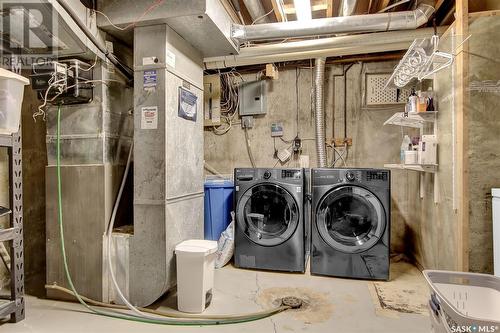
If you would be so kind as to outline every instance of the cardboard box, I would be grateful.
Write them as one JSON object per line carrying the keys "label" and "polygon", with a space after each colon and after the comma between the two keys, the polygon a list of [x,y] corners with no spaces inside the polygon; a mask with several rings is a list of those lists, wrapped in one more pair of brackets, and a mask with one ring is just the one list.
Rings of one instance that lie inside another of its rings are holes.
{"label": "cardboard box", "polygon": [[418,160],[419,164],[426,165],[437,165],[437,139],[436,135],[422,135],[421,142],[420,140],[419,147],[418,152],[419,152],[418,156]]}

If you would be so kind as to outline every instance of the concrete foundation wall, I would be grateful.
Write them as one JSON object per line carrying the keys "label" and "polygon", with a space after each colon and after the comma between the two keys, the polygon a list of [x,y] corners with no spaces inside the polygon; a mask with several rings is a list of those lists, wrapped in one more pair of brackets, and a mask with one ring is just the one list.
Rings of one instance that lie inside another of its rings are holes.
{"label": "concrete foundation wall", "polygon": [[[469,104],[467,110],[469,117],[469,187],[470,251],[469,258],[471,271],[493,273],[493,246],[491,200],[491,188],[500,186],[500,140],[499,136],[500,128],[500,114],[498,107],[500,100],[500,88],[498,84],[500,77],[500,69],[498,57],[500,53],[500,17],[483,17],[471,21],[468,32],[472,35],[469,45],[469,78],[471,90]],[[486,87],[489,83],[497,87],[492,90],[478,90],[478,86]]]}

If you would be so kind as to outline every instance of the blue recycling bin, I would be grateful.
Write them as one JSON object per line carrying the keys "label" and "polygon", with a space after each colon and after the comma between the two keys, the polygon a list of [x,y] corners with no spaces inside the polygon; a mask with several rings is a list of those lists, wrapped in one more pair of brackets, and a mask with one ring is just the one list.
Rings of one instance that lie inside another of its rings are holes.
{"label": "blue recycling bin", "polygon": [[233,199],[234,185],[232,181],[226,180],[206,180],[204,187],[204,238],[207,240],[218,240],[221,234],[227,227],[231,221],[231,212],[233,208]]}

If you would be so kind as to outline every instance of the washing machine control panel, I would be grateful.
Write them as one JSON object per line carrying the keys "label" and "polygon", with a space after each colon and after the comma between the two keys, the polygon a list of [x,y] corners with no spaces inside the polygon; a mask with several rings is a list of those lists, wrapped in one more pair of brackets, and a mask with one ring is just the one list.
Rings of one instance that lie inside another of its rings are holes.
{"label": "washing machine control panel", "polygon": [[347,172],[345,176],[346,180],[350,182],[354,181],[355,179],[356,181],[356,175],[352,172]]}
{"label": "washing machine control panel", "polygon": [[313,169],[312,173],[313,181],[313,185],[349,184],[373,184],[370,186],[375,186],[390,187],[390,171],[379,169]]}
{"label": "washing machine control panel", "polygon": [[301,179],[302,172],[299,170],[294,170],[291,169],[287,170],[281,170],[281,178],[284,179]]}
{"label": "washing machine control panel", "polygon": [[283,180],[288,182],[297,183],[302,182],[303,172],[301,169],[275,169],[271,168],[267,169],[237,168],[235,171],[235,180],[241,182],[255,181],[262,180],[270,181],[277,180]]}

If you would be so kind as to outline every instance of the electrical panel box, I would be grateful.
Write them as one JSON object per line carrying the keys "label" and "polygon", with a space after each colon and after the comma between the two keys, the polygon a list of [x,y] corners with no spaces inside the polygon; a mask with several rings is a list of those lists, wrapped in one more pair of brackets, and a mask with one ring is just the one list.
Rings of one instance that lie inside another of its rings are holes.
{"label": "electrical panel box", "polygon": [[204,76],[204,127],[213,126],[217,126],[221,124],[221,109],[220,105],[221,97],[221,84],[220,75],[216,74],[212,75],[208,75]]}
{"label": "electrical panel box", "polygon": [[239,89],[239,98],[240,102],[239,107],[239,112],[240,116],[263,115],[267,113],[266,95],[267,93],[267,81],[263,80],[258,80],[256,81],[244,82],[240,84]]}
{"label": "electrical panel box", "polygon": [[93,97],[93,87],[92,83],[87,81],[92,80],[92,69],[90,65],[78,59],[72,59],[68,60],[56,61],[32,64],[32,73],[30,77],[32,87],[38,94],[39,100],[49,100],[54,103],[61,104],[68,104],[89,103]]}

